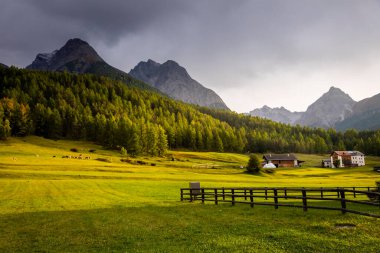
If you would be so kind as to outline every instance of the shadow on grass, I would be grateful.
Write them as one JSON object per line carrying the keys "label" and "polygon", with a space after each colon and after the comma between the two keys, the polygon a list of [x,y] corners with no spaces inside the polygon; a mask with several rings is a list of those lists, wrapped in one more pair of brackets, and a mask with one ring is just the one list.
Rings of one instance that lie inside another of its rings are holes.
{"label": "shadow on grass", "polygon": [[[380,225],[379,220],[351,215],[344,216],[334,212],[328,212],[310,211],[305,213],[298,209],[285,208],[276,211],[268,207],[256,207],[252,209],[244,205],[232,207],[228,205],[201,205],[197,203],[181,203],[175,206],[163,207],[157,206],[135,207],[117,207],[102,209],[68,211],[36,212],[0,215],[0,252],[229,252],[233,251],[246,252],[368,252],[376,252],[379,241]],[[347,233],[342,229],[336,229],[337,222],[355,224],[356,228],[349,231],[351,240],[347,240]]]}

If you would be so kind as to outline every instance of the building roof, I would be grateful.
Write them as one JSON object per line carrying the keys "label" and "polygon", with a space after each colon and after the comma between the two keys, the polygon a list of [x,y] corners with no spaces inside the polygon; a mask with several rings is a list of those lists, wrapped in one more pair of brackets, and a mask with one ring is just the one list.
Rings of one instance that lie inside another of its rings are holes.
{"label": "building roof", "polygon": [[343,155],[348,156],[346,155],[353,156],[364,156],[364,154],[362,152],[358,151],[334,151],[330,154],[333,155],[334,153],[340,156],[345,156]]}
{"label": "building roof", "polygon": [[290,161],[290,160],[292,161],[297,160],[296,156],[293,154],[264,154],[263,159],[268,160],[279,160]]}

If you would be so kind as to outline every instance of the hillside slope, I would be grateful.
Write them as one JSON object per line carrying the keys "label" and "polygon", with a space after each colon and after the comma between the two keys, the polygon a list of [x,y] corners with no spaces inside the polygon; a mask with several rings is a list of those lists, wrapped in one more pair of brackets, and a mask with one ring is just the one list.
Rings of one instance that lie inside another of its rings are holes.
{"label": "hillside slope", "polygon": [[361,100],[354,105],[351,115],[343,121],[336,124],[336,128],[340,130],[344,130],[348,129],[353,128],[360,130],[375,130],[380,129],[380,94],[375,95],[375,96]]}

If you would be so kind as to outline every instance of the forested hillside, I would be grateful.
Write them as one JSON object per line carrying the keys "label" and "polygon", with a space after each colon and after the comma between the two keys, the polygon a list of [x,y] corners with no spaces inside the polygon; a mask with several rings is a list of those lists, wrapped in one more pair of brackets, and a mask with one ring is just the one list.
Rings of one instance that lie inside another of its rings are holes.
{"label": "forested hillside", "polygon": [[173,100],[155,92],[128,87],[124,83],[107,78],[94,75],[35,71],[0,67],[0,138],[4,139],[11,135],[22,136],[34,134],[54,139],[65,138],[90,140],[111,148],[123,147],[131,154],[161,155],[168,149],[187,149],[203,151],[260,152],[290,152],[323,153],[336,149],[359,149],[368,154],[380,154],[380,132],[359,132],[351,130],[344,133],[339,133],[332,129],[327,130],[296,126],[296,127],[226,111],[216,110],[194,106]]}

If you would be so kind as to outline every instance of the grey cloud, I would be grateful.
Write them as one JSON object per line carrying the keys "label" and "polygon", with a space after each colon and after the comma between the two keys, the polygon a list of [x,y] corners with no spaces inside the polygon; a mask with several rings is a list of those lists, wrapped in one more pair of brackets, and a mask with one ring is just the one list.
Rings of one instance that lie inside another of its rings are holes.
{"label": "grey cloud", "polygon": [[102,36],[102,38],[110,42],[117,40],[124,35],[138,33],[144,30],[169,21],[174,21],[177,15],[183,15],[190,7],[187,1],[161,0],[162,1],[150,0],[141,1],[139,0],[131,0],[127,1],[113,0],[102,1],[84,0],[80,1],[76,0],[51,0],[47,1],[43,0],[28,1],[34,8],[52,19],[60,19],[63,25],[68,20],[74,22],[87,32]]}

